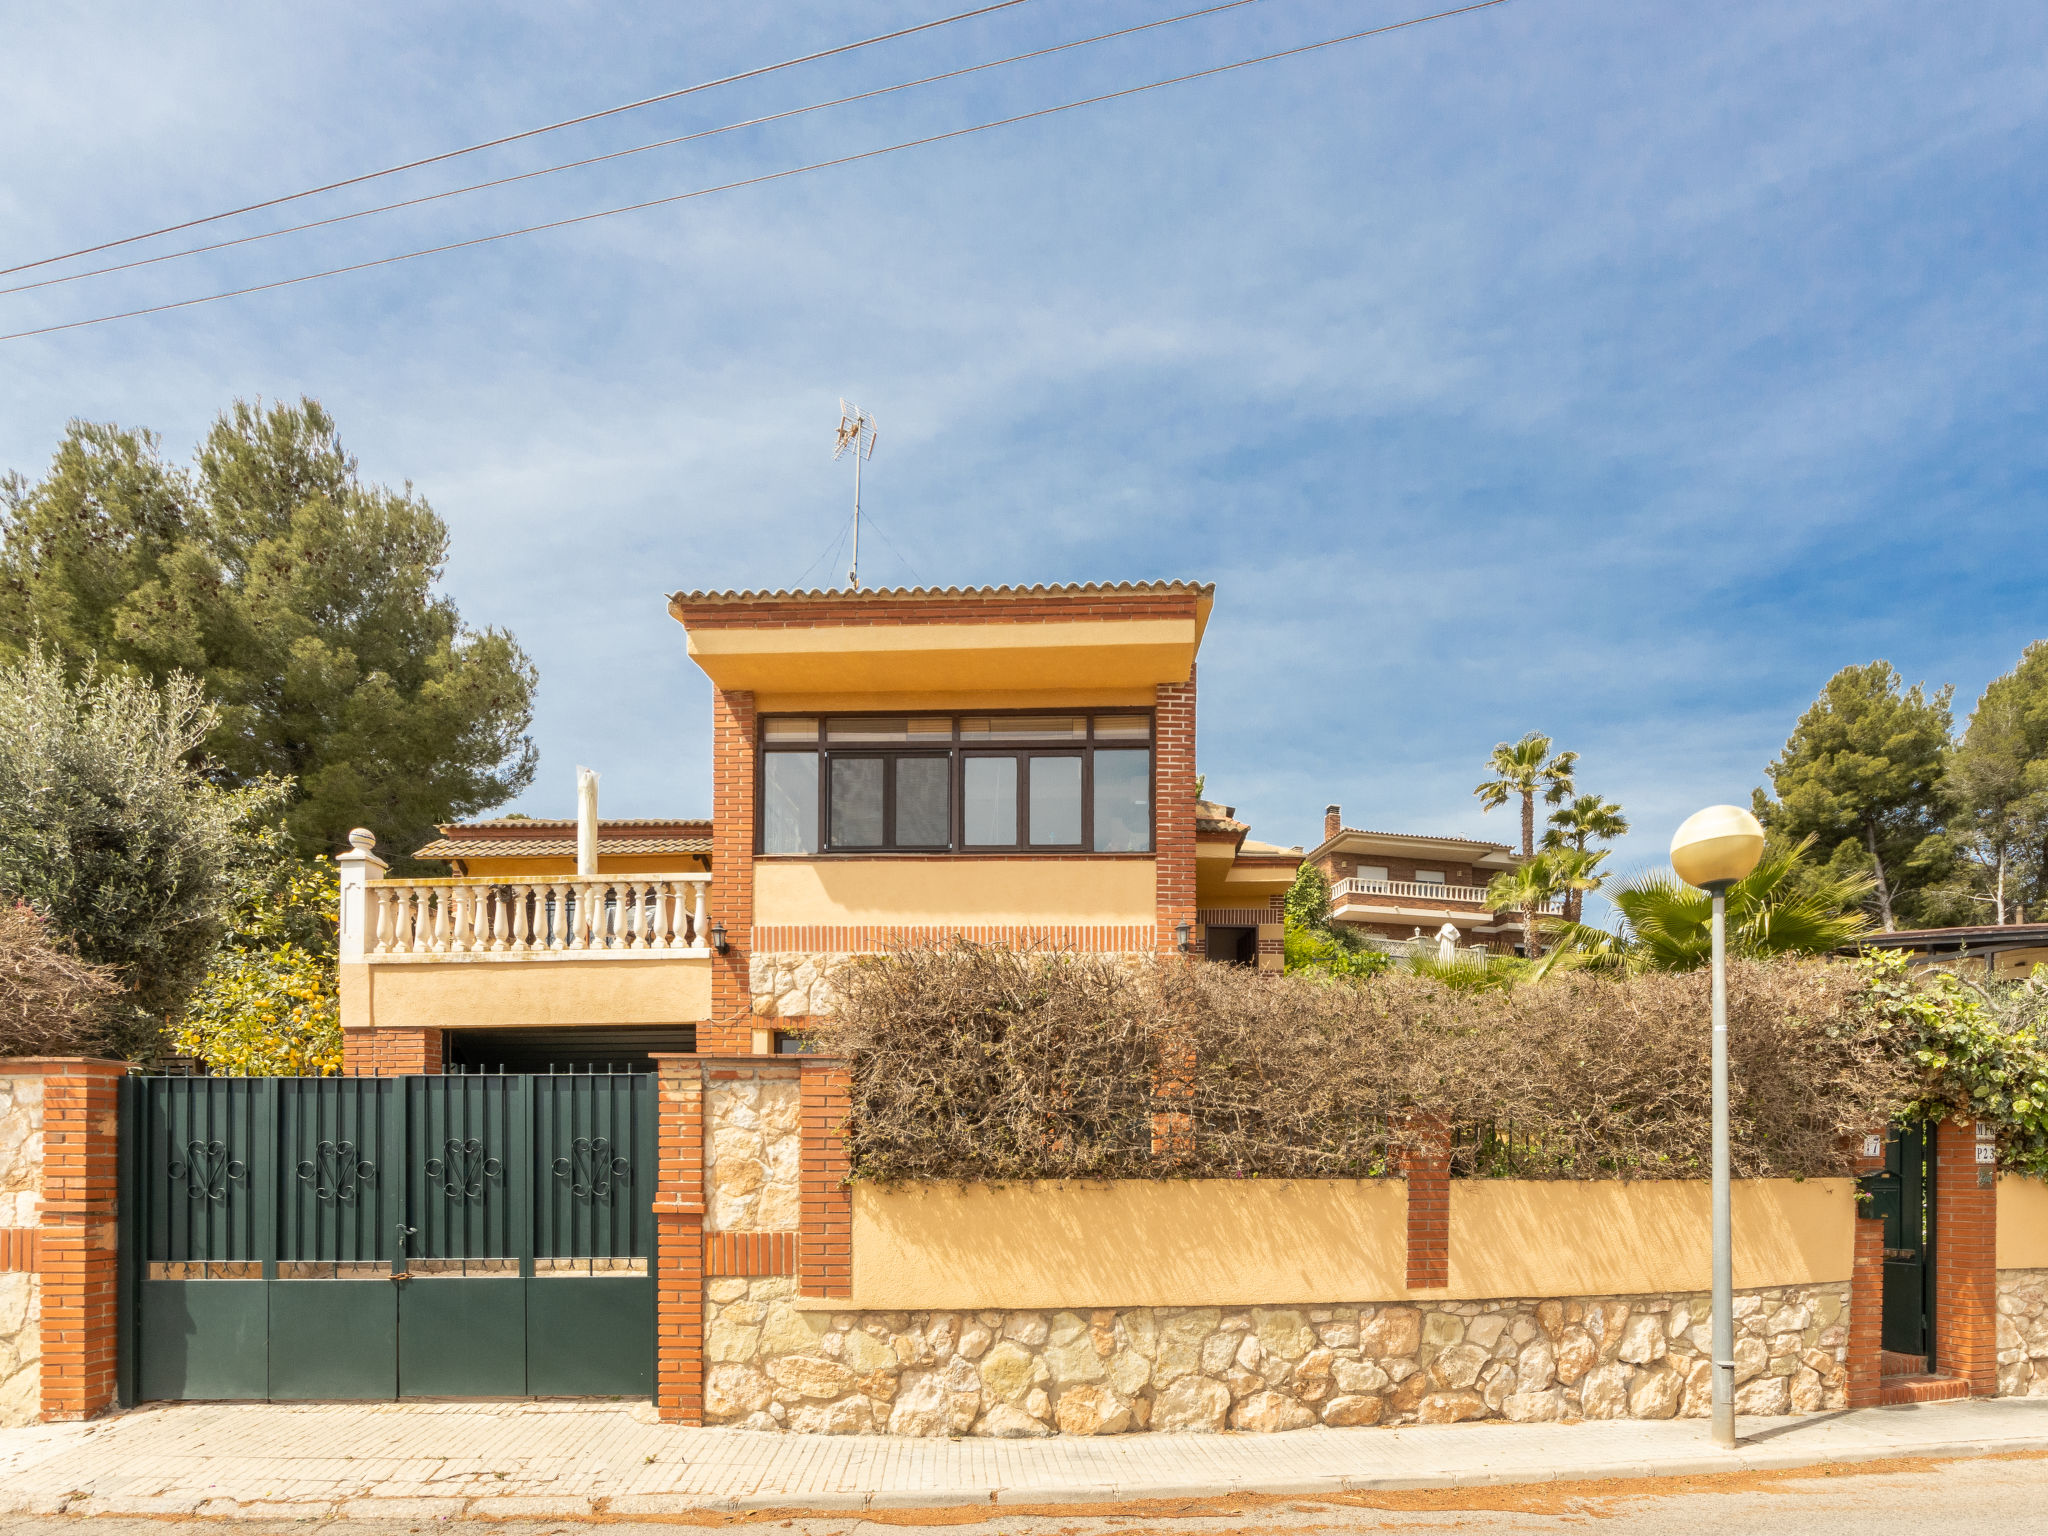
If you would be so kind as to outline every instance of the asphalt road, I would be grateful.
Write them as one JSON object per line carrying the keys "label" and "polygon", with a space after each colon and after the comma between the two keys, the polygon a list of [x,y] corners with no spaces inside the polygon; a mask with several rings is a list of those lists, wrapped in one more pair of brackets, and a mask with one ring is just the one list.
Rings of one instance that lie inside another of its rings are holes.
{"label": "asphalt road", "polygon": [[[676,1536],[678,1528],[748,1528],[767,1536],[902,1536],[907,1527],[942,1528],[968,1536],[1315,1536],[1344,1532],[1546,1533],[1596,1528],[1604,1536],[1697,1536],[1701,1533],[1795,1533],[1799,1536],[1960,1536],[1964,1533],[2048,1533],[2048,1453],[2022,1453],[1978,1459],[1848,1464],[1780,1472],[1632,1481],[1348,1495],[1330,1500],[1247,1497],[1021,1510],[989,1518],[977,1509],[902,1510],[876,1516],[808,1515],[798,1511],[670,1517],[661,1521],[482,1522],[492,1536],[585,1536],[595,1525],[611,1536]],[[0,1518],[0,1536],[428,1536],[450,1522],[216,1520],[58,1516]]]}

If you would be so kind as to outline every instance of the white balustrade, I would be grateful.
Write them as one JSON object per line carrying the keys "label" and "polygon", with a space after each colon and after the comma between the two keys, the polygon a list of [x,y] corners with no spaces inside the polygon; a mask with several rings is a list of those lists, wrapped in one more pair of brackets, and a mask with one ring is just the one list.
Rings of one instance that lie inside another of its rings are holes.
{"label": "white balustrade", "polygon": [[[1430,882],[1354,879],[1335,882],[1332,888],[1333,899],[1348,896],[1376,896],[1443,903],[1457,903],[1492,908],[1486,888]],[[1553,898],[1537,910],[1549,914],[1562,913],[1562,898]]]}
{"label": "white balustrade", "polygon": [[365,955],[544,954],[562,952],[661,952],[692,957],[710,953],[707,893],[711,874],[687,874],[533,880],[495,880],[487,877],[365,880],[369,910],[363,929]]}

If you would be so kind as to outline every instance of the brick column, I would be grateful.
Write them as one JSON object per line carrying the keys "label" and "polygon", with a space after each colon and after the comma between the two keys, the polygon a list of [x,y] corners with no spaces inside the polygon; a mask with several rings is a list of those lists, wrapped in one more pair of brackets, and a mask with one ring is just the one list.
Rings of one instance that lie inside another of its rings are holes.
{"label": "brick column", "polygon": [[41,1417],[46,1420],[77,1420],[95,1417],[112,1403],[116,1392],[118,1247],[117,1198],[118,1084],[128,1071],[125,1063],[75,1059],[50,1060],[44,1071],[44,1167],[39,1243],[41,1259]]}
{"label": "brick column", "polygon": [[712,924],[724,926],[729,947],[726,956],[713,955],[711,1017],[699,1031],[698,1051],[717,1054],[747,1054],[754,1048],[749,970],[754,915],[753,886],[756,804],[756,706],[752,692],[719,690],[713,696],[713,877],[707,911]]}
{"label": "brick column", "polygon": [[1996,1392],[1996,1165],[1976,1163],[1976,1126],[1946,1118],[1935,1129],[1934,1371],[1968,1381],[1973,1394],[1992,1395]]}
{"label": "brick column", "polygon": [[699,1425],[703,1420],[703,1086],[701,1062],[687,1055],[655,1056],[658,1079],[658,1181],[654,1202],[656,1233],[655,1269],[657,1314],[656,1407],[662,1420]]}
{"label": "brick column", "polygon": [[801,1103],[802,1111],[799,1294],[809,1297],[851,1297],[851,1198],[846,1183],[849,1165],[843,1130],[850,1113],[850,1074],[843,1060],[809,1056],[801,1060]]}
{"label": "brick column", "polygon": [[[1882,1339],[1884,1223],[1881,1217],[1867,1214],[1859,1198],[1854,1223],[1852,1269],[1847,1326],[1847,1354],[1845,1360],[1847,1406],[1851,1409],[1878,1405],[1882,1374]],[[1873,1156],[1859,1145],[1854,1168],[1859,1177],[1883,1171],[1885,1163],[1883,1149],[1886,1133],[1881,1129],[1875,1133],[1879,1150]]]}
{"label": "brick column", "polygon": [[371,1028],[344,1030],[343,1076],[441,1075],[444,1050],[444,1032],[438,1029]]}
{"label": "brick column", "polygon": [[1185,684],[1159,684],[1155,690],[1155,874],[1157,947],[1161,953],[1173,953],[1177,942],[1176,931],[1180,922],[1196,923],[1196,843],[1194,786],[1196,773],[1196,675],[1193,667]]}
{"label": "brick column", "polygon": [[1407,1185],[1406,1250],[1406,1287],[1411,1290],[1440,1288],[1449,1285],[1449,1180],[1451,1137],[1449,1125],[1440,1118],[1419,1116],[1408,1124],[1401,1160]]}

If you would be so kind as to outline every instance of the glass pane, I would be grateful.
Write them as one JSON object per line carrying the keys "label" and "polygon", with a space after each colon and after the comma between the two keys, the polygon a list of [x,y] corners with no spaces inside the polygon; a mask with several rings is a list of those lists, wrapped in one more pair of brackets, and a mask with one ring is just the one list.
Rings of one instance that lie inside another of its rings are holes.
{"label": "glass pane", "polygon": [[878,847],[883,844],[884,760],[879,758],[833,758],[830,763],[830,837],[833,848]]}
{"label": "glass pane", "polygon": [[1148,749],[1098,750],[1094,756],[1094,849],[1103,852],[1146,852],[1152,849],[1150,802],[1151,753]]}
{"label": "glass pane", "polygon": [[1131,716],[1097,716],[1094,722],[1094,733],[1097,740],[1139,741],[1149,740],[1151,725],[1149,717],[1141,715]]}
{"label": "glass pane", "polygon": [[773,752],[765,755],[763,825],[763,847],[766,854],[818,852],[818,754],[811,752]]}
{"label": "glass pane", "polygon": [[909,722],[901,718],[882,718],[878,719],[832,719],[827,722],[827,739],[835,743],[895,743],[905,741]]}
{"label": "glass pane", "polygon": [[1030,843],[1034,846],[1077,845],[1081,840],[1081,761],[1079,756],[1029,758]]}
{"label": "glass pane", "polygon": [[767,720],[763,724],[763,740],[770,742],[801,742],[816,741],[818,733],[818,721],[814,718],[784,718]]}
{"label": "glass pane", "polygon": [[1087,724],[1086,716],[1067,717],[968,717],[961,720],[961,736],[963,740],[1078,741],[1085,739]]}
{"label": "glass pane", "polygon": [[895,842],[900,847],[947,847],[950,841],[950,757],[939,756],[923,757],[903,756],[896,759],[895,810]]}
{"label": "glass pane", "polygon": [[1017,759],[1007,757],[969,757],[963,763],[963,842],[980,846],[1014,846],[1017,841]]}

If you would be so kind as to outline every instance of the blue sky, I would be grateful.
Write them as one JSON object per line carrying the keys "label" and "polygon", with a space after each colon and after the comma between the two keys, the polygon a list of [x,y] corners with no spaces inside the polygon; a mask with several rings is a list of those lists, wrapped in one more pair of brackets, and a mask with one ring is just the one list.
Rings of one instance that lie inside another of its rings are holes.
{"label": "blue sky", "polygon": [[[1658,858],[1675,822],[1702,803],[1742,799],[1829,674],[1878,656],[1969,701],[2047,628],[2044,250],[2048,250],[2048,9],[2028,3],[1512,3],[1283,63],[792,180],[267,294],[0,346],[0,466],[37,474],[71,416],[155,427],[182,457],[232,396],[318,396],[373,479],[414,482],[453,528],[448,585],[469,622],[509,627],[539,663],[541,775],[518,809],[569,814],[576,762],[602,769],[607,814],[701,814],[708,806],[708,694],[662,604],[669,589],[825,583],[851,490],[829,447],[842,393],[879,418],[861,573],[870,585],[1197,577],[1220,587],[1202,663],[1201,768],[1264,838],[1314,841],[1327,800],[1356,825],[1514,837],[1469,794],[1490,745],[1539,728],[1583,753],[1583,779],[1636,817],[1622,867]],[[0,253],[8,264],[621,102],[947,12],[948,3],[601,5],[39,8],[9,16],[9,89],[0,99]],[[0,332],[179,298],[785,168],[1422,13],[1388,0],[1267,0],[1138,38],[263,246],[0,300]],[[1193,8],[1160,0],[1034,0],[997,15],[295,206],[329,213],[708,127]]]}

